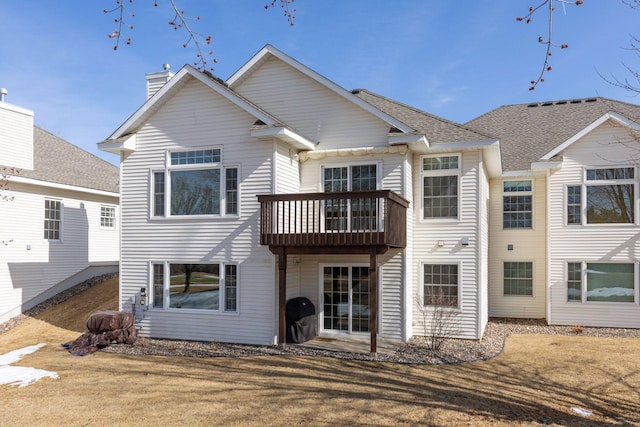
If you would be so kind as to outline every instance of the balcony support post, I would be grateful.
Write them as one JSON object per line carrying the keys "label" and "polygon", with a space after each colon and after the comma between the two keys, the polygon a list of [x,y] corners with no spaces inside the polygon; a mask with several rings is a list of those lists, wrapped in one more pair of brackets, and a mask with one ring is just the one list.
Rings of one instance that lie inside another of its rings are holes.
{"label": "balcony support post", "polygon": [[377,250],[375,246],[372,246],[370,252],[369,282],[370,284],[370,323],[369,327],[370,331],[370,350],[371,354],[375,354],[377,351],[377,336],[378,314],[378,297],[377,274]]}
{"label": "balcony support post", "polygon": [[278,275],[279,279],[278,300],[278,343],[280,348],[284,348],[286,344],[286,281],[287,259],[286,251],[284,247],[280,247],[278,251]]}

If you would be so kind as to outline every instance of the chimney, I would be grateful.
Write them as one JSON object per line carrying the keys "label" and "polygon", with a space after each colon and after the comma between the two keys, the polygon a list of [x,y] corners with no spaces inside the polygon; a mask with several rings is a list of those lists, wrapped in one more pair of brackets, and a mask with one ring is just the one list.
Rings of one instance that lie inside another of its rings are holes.
{"label": "chimney", "polygon": [[5,88],[0,88],[0,102],[5,102],[5,98],[8,93],[7,89]]}
{"label": "chimney", "polygon": [[154,94],[164,86],[175,74],[170,70],[170,64],[163,64],[163,71],[154,72],[146,74],[147,99],[151,98]]}

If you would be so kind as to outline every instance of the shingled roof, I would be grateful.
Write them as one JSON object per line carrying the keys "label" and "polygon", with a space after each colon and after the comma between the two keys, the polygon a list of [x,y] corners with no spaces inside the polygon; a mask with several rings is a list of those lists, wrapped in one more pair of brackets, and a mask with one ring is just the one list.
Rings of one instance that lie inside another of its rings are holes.
{"label": "shingled roof", "polygon": [[463,142],[474,142],[494,139],[479,131],[475,131],[459,124],[428,113],[369,91],[364,89],[357,89],[352,91],[353,94],[376,108],[402,122],[419,132],[425,134],[430,144],[440,143]]}
{"label": "shingled roof", "polygon": [[117,167],[78,147],[34,125],[34,171],[22,170],[19,176],[32,179],[115,193],[119,192],[119,171]]}
{"label": "shingled roof", "polygon": [[589,126],[608,112],[614,112],[640,124],[640,106],[604,98],[593,98],[501,106],[465,124],[465,126],[485,134],[494,136],[500,140],[503,172],[529,170],[532,162],[538,161],[545,155]]}

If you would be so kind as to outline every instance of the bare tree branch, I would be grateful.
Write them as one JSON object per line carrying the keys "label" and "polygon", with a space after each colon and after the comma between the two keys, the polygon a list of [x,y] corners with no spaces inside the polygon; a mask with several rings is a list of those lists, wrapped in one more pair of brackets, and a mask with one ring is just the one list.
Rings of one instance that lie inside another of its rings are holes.
{"label": "bare tree branch", "polygon": [[[554,1],[555,1],[564,5],[566,4],[578,6],[583,4],[583,0],[544,0],[536,6],[530,6],[529,9],[528,14],[523,17],[515,18],[519,21],[523,21],[527,24],[531,23],[534,15],[541,9],[546,6],[548,11],[548,30],[546,39],[540,35],[537,42],[546,46],[544,59],[541,70],[536,79],[531,80],[529,90],[534,90],[539,83],[544,82],[544,75],[552,70],[549,59],[552,55],[552,49],[555,47],[562,49],[568,48],[568,44],[558,44],[553,42],[553,14],[555,10]],[[640,0],[631,0],[629,1],[640,2]]]}

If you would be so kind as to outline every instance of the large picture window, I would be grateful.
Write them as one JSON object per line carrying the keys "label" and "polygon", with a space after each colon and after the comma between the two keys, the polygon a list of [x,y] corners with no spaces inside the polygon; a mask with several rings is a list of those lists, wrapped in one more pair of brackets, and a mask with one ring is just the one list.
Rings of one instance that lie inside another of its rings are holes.
{"label": "large picture window", "polygon": [[221,149],[205,149],[199,150],[176,152],[171,152],[165,171],[153,173],[153,216],[234,215],[238,215],[238,170],[234,167],[224,167],[221,163]]}
{"label": "large picture window", "polygon": [[458,308],[459,304],[459,269],[457,264],[423,264],[423,304],[426,306],[434,306]]}
{"label": "large picture window", "polygon": [[529,180],[520,180],[518,181],[505,181],[503,184],[503,229],[522,228],[532,228],[532,182]]}
{"label": "large picture window", "polygon": [[184,309],[211,310],[233,312],[237,311],[237,290],[238,286],[237,265],[216,263],[204,264],[170,263],[153,263],[152,268],[153,307],[159,309]]}
{"label": "large picture window", "polygon": [[460,155],[449,155],[445,156],[426,156],[422,158],[423,202],[423,219],[435,219],[458,218],[459,214],[458,202],[459,194],[460,160]]}
{"label": "large picture window", "polygon": [[635,194],[636,188],[634,167],[623,167],[621,168],[604,168],[586,169],[585,174],[585,183],[581,185],[568,186],[566,199],[567,207],[567,225],[596,224],[635,224]]}
{"label": "large picture window", "polygon": [[612,302],[631,303],[635,302],[635,263],[603,263],[581,262],[569,262],[567,266],[567,301],[572,302]]}

